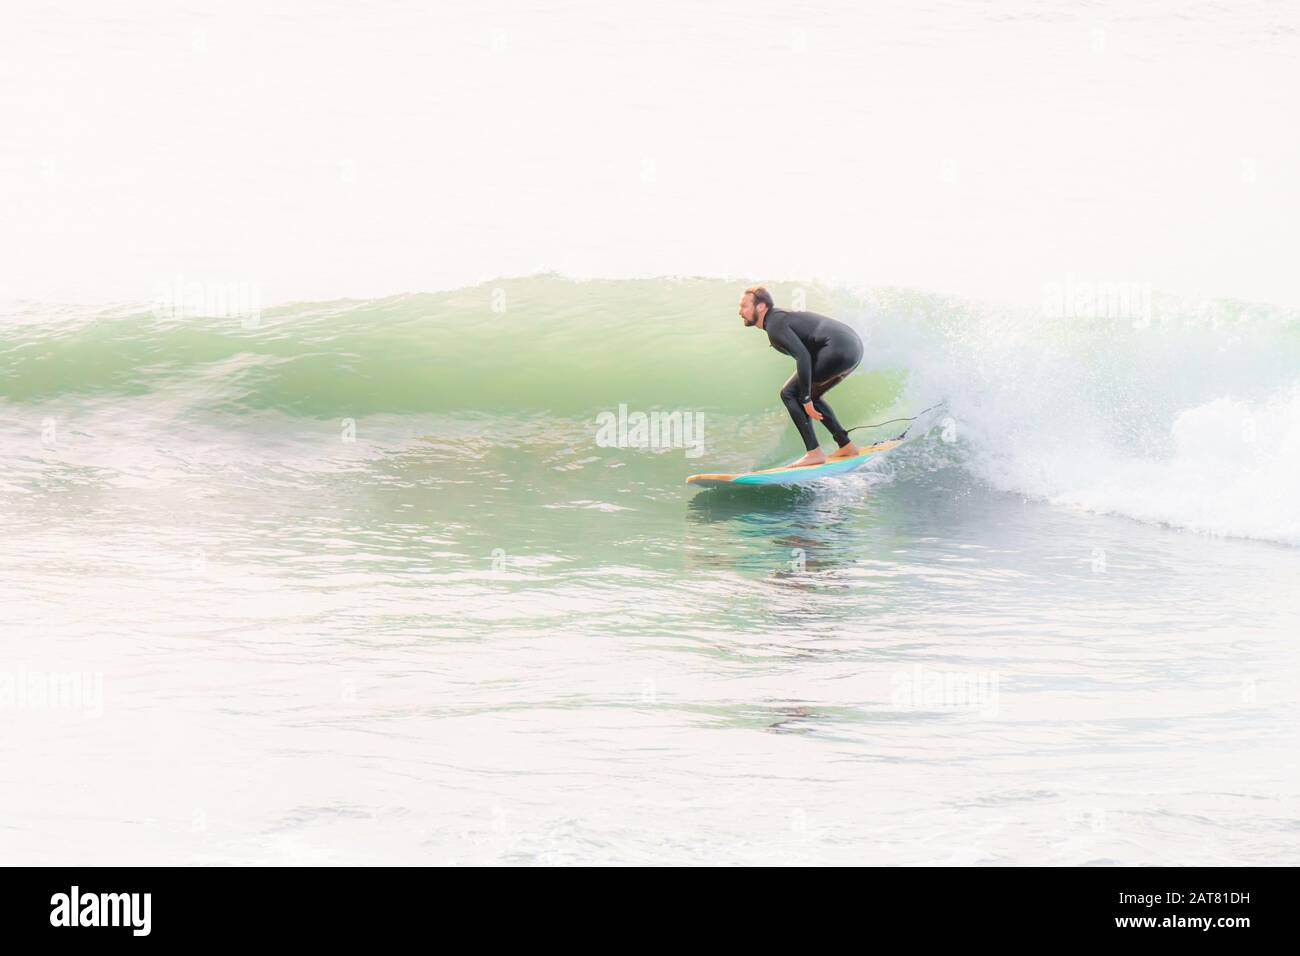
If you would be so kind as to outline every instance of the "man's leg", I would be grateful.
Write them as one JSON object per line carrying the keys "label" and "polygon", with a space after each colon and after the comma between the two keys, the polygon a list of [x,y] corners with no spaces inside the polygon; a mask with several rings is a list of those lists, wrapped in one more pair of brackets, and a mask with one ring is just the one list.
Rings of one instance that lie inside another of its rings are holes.
{"label": "man's leg", "polygon": [[780,392],[780,396],[803,440],[806,448],[809,452],[819,449],[819,444],[816,439],[811,420],[799,402],[799,386],[797,373],[789,379]]}
{"label": "man's leg", "polygon": [[838,447],[842,449],[851,444],[848,434],[836,417],[831,407],[823,398],[824,394],[847,377],[846,373],[814,386],[811,394],[813,407],[823,416],[822,421],[823,426],[830,432]]}
{"label": "man's leg", "polygon": [[831,454],[831,458],[853,457],[861,452],[850,440],[847,432],[839,422],[830,406],[823,397],[826,392],[849,376],[861,361],[863,352],[860,340],[854,337],[830,344],[820,350],[814,361],[814,384],[811,394],[813,406],[822,417],[822,423],[831,433],[838,447],[837,451]]}

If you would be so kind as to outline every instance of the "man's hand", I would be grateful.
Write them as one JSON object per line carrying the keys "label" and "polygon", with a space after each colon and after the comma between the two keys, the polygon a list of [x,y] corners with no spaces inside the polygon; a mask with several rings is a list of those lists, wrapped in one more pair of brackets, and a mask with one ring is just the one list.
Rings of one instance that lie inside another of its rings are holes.
{"label": "man's hand", "polygon": [[823,415],[816,410],[811,402],[806,402],[803,407],[806,413],[813,419],[819,421],[823,421]]}

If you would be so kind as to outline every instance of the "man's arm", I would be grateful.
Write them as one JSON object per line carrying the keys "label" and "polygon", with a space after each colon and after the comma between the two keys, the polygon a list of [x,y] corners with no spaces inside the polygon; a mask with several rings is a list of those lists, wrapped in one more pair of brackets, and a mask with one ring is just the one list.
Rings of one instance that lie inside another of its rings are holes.
{"label": "man's arm", "polygon": [[812,374],[812,358],[804,343],[793,331],[788,324],[783,322],[780,328],[772,338],[782,349],[795,358],[799,387],[798,401],[804,406],[811,402]]}

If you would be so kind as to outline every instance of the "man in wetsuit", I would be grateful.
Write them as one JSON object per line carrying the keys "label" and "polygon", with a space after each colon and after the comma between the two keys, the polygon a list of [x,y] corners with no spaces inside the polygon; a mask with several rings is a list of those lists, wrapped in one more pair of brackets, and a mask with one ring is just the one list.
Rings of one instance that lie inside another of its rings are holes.
{"label": "man in wetsuit", "polygon": [[848,325],[817,313],[777,309],[768,290],[757,285],[744,291],[739,313],[746,327],[756,326],[767,333],[771,347],[796,359],[796,371],[779,393],[804,442],[808,453],[788,467],[818,464],[828,461],[816,439],[811,419],[816,418],[828,429],[839,447],[828,459],[851,457],[860,453],[823,398],[825,392],[844,379],[858,366],[863,354],[863,345],[855,331]]}

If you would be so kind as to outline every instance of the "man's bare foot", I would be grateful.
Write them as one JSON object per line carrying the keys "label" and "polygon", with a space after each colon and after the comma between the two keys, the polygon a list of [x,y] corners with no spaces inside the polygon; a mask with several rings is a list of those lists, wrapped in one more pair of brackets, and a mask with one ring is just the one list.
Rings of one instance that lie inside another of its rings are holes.
{"label": "man's bare foot", "polygon": [[787,467],[791,468],[812,465],[823,464],[827,460],[825,455],[820,448],[807,452],[804,456]]}
{"label": "man's bare foot", "polygon": [[829,460],[854,457],[862,453],[861,451],[854,443],[850,442],[829,455]]}

